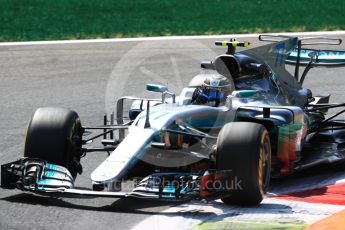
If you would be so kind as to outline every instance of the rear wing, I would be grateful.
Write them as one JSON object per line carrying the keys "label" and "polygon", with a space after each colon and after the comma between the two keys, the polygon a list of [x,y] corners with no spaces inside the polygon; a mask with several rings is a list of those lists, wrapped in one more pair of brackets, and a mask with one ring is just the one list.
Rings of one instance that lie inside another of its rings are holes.
{"label": "rear wing", "polygon": [[[345,66],[345,51],[325,50],[309,49],[302,49],[302,46],[309,45],[340,45],[342,42],[342,40],[337,38],[321,37],[307,37],[301,38],[278,35],[260,35],[259,38],[260,41],[264,41],[275,42],[279,46],[284,40],[291,44],[289,47],[294,49],[287,50],[286,47],[282,48],[286,55],[284,61],[286,64],[295,65],[294,79],[302,85],[305,78],[309,70],[313,67],[319,66],[334,67],[341,66]],[[301,78],[299,75],[299,70],[301,65],[307,66],[306,67],[303,72]],[[277,58],[279,54],[279,51],[277,51]]]}
{"label": "rear wing", "polygon": [[[312,64],[315,66],[336,67],[345,66],[345,51],[326,50],[306,49],[301,49],[300,52],[300,64],[303,65],[308,65],[312,58],[314,59]],[[287,64],[295,65],[297,63],[298,55],[298,49],[294,49],[288,57],[286,61]]]}

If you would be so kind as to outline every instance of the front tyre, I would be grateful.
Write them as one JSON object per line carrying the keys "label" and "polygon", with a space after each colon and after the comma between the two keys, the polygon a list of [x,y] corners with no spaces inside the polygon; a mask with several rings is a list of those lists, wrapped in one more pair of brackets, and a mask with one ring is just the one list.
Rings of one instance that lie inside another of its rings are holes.
{"label": "front tyre", "polygon": [[76,178],[78,172],[81,173],[82,169],[80,164],[82,137],[83,130],[81,124],[78,114],[74,111],[62,108],[44,107],[36,110],[29,124],[26,136],[24,152],[25,157],[45,159],[49,163],[59,165],[66,167],[74,178]]}
{"label": "front tyre", "polygon": [[232,170],[232,174],[234,178],[231,195],[222,199],[223,202],[227,204],[243,205],[247,206],[258,205],[262,201],[265,194],[268,191],[269,185],[271,166],[271,149],[269,136],[267,131],[263,125],[255,123],[245,122],[233,122],[225,125],[219,133],[217,142],[216,161],[217,168],[221,170]]}

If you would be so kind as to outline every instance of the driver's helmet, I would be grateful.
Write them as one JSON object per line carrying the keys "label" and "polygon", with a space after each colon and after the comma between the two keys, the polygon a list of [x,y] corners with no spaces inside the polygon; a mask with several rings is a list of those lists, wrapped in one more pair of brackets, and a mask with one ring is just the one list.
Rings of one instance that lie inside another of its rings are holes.
{"label": "driver's helmet", "polygon": [[227,78],[222,75],[218,74],[214,74],[207,77],[206,78],[201,86],[195,90],[192,99],[192,104],[205,104],[216,107],[220,105],[224,104],[227,97],[230,94],[234,87],[231,81]]}

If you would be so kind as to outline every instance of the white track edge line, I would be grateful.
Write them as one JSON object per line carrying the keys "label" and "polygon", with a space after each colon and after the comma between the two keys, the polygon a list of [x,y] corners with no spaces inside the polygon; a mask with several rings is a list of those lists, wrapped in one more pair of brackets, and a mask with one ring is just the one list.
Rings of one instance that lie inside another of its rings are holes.
{"label": "white track edge line", "polygon": [[268,33],[246,34],[238,34],[216,35],[211,35],[189,36],[173,36],[151,37],[122,38],[98,39],[74,40],[65,40],[43,41],[39,41],[17,42],[0,42],[0,46],[15,46],[38,45],[46,45],[67,44],[72,44],[95,43],[106,43],[129,42],[154,41],[173,40],[177,40],[200,39],[225,38],[249,38],[258,37],[259,35],[270,34],[280,35],[295,36],[315,36],[320,35],[318,36],[327,35],[345,35],[345,31],[320,31],[318,32],[303,32],[281,33]]}

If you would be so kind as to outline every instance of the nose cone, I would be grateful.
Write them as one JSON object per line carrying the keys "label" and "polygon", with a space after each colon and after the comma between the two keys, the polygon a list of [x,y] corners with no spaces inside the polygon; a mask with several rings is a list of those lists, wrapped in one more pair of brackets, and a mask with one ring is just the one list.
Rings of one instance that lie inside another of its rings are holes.
{"label": "nose cone", "polygon": [[92,172],[91,177],[92,181],[99,183],[108,182],[116,180],[121,180],[125,175],[128,170],[132,167],[141,156],[144,150],[145,150],[145,146],[151,143],[151,139],[154,133],[153,129],[146,129],[136,128],[132,130],[120,144],[106,160],[101,164]]}

